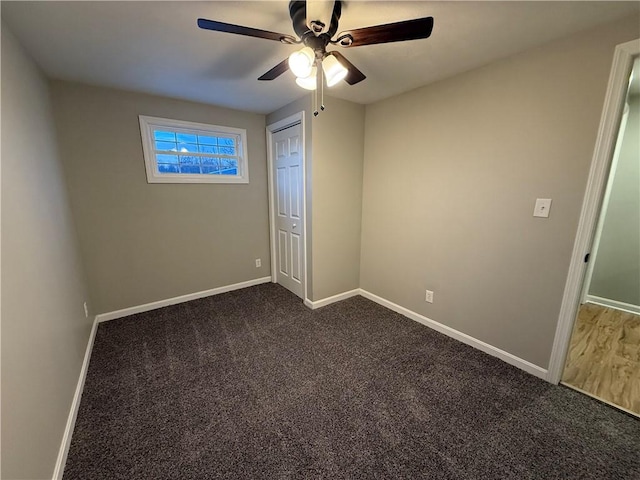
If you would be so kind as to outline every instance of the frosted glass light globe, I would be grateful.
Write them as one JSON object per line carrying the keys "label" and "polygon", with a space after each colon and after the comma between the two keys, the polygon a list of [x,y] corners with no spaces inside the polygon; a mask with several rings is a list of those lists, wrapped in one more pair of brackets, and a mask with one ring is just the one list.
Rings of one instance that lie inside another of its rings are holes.
{"label": "frosted glass light globe", "polygon": [[289,67],[294,74],[299,78],[305,78],[310,75],[314,65],[315,57],[313,50],[309,47],[304,47],[304,48],[291,54],[288,61]]}

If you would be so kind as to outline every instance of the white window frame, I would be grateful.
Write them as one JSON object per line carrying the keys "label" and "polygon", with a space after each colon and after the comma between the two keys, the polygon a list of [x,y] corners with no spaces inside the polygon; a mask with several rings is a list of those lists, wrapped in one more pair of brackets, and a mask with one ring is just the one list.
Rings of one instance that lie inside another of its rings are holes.
{"label": "white window frame", "polygon": [[[139,115],[140,128],[147,179],[147,183],[217,183],[248,184],[249,180],[246,130],[237,128],[147,116]],[[157,165],[155,143],[153,135],[155,127],[162,129],[169,129],[173,131],[195,134],[205,134],[211,136],[236,136],[236,147],[238,155],[238,175],[175,173],[159,173]]]}

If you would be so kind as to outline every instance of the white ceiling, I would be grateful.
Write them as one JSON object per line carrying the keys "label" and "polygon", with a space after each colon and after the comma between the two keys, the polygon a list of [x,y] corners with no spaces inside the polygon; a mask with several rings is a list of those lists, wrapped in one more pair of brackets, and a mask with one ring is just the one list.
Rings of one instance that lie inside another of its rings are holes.
{"label": "white ceiling", "polygon": [[[293,35],[287,1],[179,2],[153,1],[127,1],[17,2],[1,1],[2,19],[49,77],[146,92],[267,114],[305,94],[296,84],[290,71],[272,82],[258,82],[256,78],[288,56],[295,48],[278,42],[198,29],[195,21],[200,17]],[[432,36],[425,40],[341,49],[342,53],[369,77],[353,87],[343,84],[330,90],[332,95],[359,103],[371,103],[468,70],[563,36],[626,16],[640,17],[640,2],[587,1],[443,2],[350,1],[343,8],[339,31],[433,15],[435,24]]]}

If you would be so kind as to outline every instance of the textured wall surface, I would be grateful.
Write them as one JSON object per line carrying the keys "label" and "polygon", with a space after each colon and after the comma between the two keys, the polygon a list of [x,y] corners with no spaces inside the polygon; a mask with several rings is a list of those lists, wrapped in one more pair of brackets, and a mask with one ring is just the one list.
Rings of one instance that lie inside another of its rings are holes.
{"label": "textured wall surface", "polygon": [[313,294],[314,301],[359,288],[362,202],[363,155],[364,143],[364,106],[343,100],[325,97],[326,110],[313,119],[313,223],[313,269],[314,273]]}
{"label": "textured wall surface", "polygon": [[[269,275],[269,252],[265,116],[143,94],[57,81],[52,83],[52,96],[60,146],[93,301],[98,314],[258,278]],[[250,184],[147,184],[138,115],[145,115],[247,129]],[[255,258],[262,258],[262,268],[255,268]]]}
{"label": "textured wall surface", "polygon": [[48,87],[44,78],[7,28],[2,24],[2,152],[2,236],[1,240],[2,258],[2,343],[1,347],[2,383],[2,479],[51,479],[79,375],[92,324],[85,318],[83,303],[87,297],[83,272],[52,120]]}
{"label": "textured wall surface", "polygon": [[[640,36],[637,19],[629,19],[569,37],[432,85],[366,107],[361,287],[371,292],[544,368],[548,365],[562,297],[615,46]],[[534,203],[536,198],[553,198],[550,219],[532,218]],[[424,303],[425,289],[435,290],[435,303]]]}

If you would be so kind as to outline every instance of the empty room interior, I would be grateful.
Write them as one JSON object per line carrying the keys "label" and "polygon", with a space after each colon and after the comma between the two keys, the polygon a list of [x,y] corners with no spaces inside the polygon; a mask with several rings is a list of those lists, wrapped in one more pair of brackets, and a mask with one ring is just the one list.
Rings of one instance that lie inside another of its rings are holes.
{"label": "empty room interior", "polygon": [[553,478],[640,479],[640,3],[627,1],[473,2],[334,1],[66,2],[1,1],[1,479],[376,478]]}

